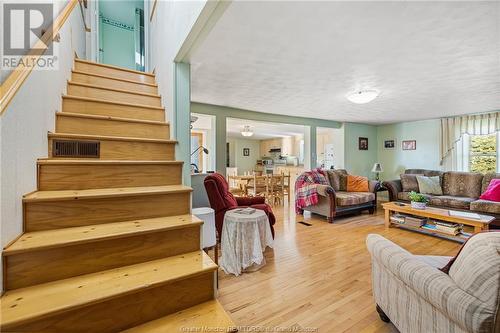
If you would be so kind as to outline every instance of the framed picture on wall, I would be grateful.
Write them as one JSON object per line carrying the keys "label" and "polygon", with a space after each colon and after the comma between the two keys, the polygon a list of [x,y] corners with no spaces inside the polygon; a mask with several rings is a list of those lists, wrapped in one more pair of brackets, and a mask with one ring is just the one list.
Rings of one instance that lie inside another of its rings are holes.
{"label": "framed picture on wall", "polygon": [[250,156],[250,148],[243,148],[243,156]]}
{"label": "framed picture on wall", "polygon": [[368,138],[364,137],[359,137],[358,142],[359,151],[360,150],[368,150]]}
{"label": "framed picture on wall", "polygon": [[402,150],[416,150],[416,140],[405,140],[403,141],[402,142]]}
{"label": "framed picture on wall", "polygon": [[384,140],[384,148],[387,149],[394,149],[395,147],[395,140],[393,139],[387,139],[389,140]]}

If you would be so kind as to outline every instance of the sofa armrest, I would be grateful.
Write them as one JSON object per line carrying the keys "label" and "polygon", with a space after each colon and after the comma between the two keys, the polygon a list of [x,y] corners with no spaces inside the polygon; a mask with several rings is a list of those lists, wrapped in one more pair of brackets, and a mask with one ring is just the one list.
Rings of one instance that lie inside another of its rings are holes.
{"label": "sofa armrest", "polygon": [[332,186],[326,185],[317,185],[317,191],[319,195],[326,197],[331,197],[331,196],[335,197],[335,191]]}
{"label": "sofa armrest", "polygon": [[389,195],[389,200],[392,201],[397,201],[398,199],[398,193],[402,191],[402,187],[401,180],[397,179],[399,180],[385,181],[381,184],[388,189]]}
{"label": "sofa armrest", "polygon": [[369,183],[369,191],[375,194],[380,187],[381,186],[379,181],[375,180],[370,180]]}
{"label": "sofa armrest", "polygon": [[255,197],[235,197],[238,204],[238,206],[250,206],[256,204],[261,204],[265,203],[265,197],[259,196]]}
{"label": "sofa armrest", "polygon": [[[487,309],[480,300],[461,289],[448,275],[424,262],[392,242],[379,235],[371,234],[367,238],[367,246],[372,258],[372,262],[376,262],[380,269],[389,271],[391,275],[398,279],[420,297],[439,310],[440,312],[465,330],[473,332],[480,331],[483,325],[489,325],[481,319],[492,318],[491,310]],[[374,287],[379,285],[378,276],[373,276]],[[378,292],[391,292],[389,291],[379,290]],[[478,320],[469,320],[473,317]],[[394,298],[394,302],[399,301]]]}

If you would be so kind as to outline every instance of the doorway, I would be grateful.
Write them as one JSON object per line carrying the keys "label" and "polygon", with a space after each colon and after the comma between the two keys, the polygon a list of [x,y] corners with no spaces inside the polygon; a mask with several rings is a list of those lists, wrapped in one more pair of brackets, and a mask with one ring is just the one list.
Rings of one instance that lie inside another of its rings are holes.
{"label": "doorway", "polygon": [[98,4],[99,60],[100,63],[123,67],[135,70],[145,71],[145,37],[144,0],[99,0]]}

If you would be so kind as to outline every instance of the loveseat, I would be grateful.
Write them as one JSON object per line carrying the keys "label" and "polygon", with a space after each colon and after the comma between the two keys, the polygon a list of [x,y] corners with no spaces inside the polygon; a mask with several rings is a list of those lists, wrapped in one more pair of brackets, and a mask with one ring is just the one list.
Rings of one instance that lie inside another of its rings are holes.
{"label": "loveseat", "polygon": [[373,234],[367,236],[367,246],[371,256],[372,266],[372,286],[374,299],[381,319],[386,322],[391,321],[401,333],[425,332],[430,333],[451,332],[455,333],[478,332],[487,332],[496,333],[500,332],[500,232],[483,232],[475,235],[469,239],[452,263],[450,257],[414,255],[390,241],[379,235]]}
{"label": "loveseat", "polygon": [[[471,211],[481,214],[493,216],[497,219],[489,225],[495,228],[500,227],[500,203],[497,202],[479,199],[480,195],[485,192],[491,180],[496,178],[500,178],[500,173],[489,173],[484,175],[480,173],[466,172],[456,172],[452,171],[444,172],[434,170],[418,169],[406,169],[404,175],[422,175],[430,177],[435,176],[439,176],[443,195],[425,195],[429,200],[428,205],[435,207],[457,210]],[[410,177],[401,176],[405,178],[404,182],[401,179],[383,182],[382,185],[389,191],[389,201],[398,201],[409,202],[408,194],[412,190],[419,192],[418,183]]]}
{"label": "loveseat", "polygon": [[347,171],[343,169],[337,169],[335,170],[326,170],[327,178],[329,185],[318,185],[317,189],[319,196],[318,204],[309,206],[303,208],[303,210],[326,217],[329,222],[333,223],[334,218],[337,216],[355,213],[361,211],[368,210],[370,214],[373,214],[376,208],[377,198],[377,190],[381,184],[377,181],[369,181],[369,192],[347,192]]}

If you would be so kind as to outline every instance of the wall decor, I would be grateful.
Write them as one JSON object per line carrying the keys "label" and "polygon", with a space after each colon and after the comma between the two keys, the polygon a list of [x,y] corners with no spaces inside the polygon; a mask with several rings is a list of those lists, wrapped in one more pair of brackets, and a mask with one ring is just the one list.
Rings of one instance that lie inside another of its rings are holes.
{"label": "wall decor", "polygon": [[403,141],[402,142],[402,150],[416,150],[416,140],[405,140]]}
{"label": "wall decor", "polygon": [[395,147],[395,141],[394,139],[390,139],[388,140],[384,140],[384,148],[387,149],[394,149]]}
{"label": "wall decor", "polygon": [[250,156],[250,148],[243,148],[243,156]]}
{"label": "wall decor", "polygon": [[364,137],[359,137],[358,146],[359,146],[359,150],[368,150],[368,138]]}

